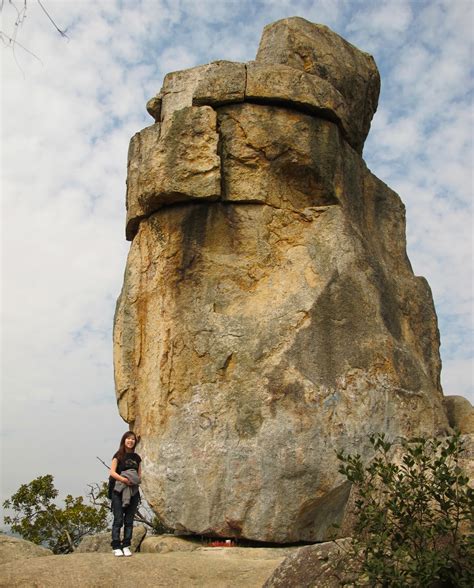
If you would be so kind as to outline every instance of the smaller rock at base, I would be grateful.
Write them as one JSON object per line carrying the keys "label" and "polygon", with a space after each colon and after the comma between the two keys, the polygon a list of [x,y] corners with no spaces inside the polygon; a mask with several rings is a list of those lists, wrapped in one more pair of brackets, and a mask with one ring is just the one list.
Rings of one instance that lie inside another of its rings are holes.
{"label": "smaller rock at base", "polygon": [[158,535],[156,536],[151,536],[146,538],[141,545],[140,549],[141,553],[162,553],[173,552],[194,551],[203,547],[198,540],[179,537],[172,535]]}
{"label": "smaller rock at base", "polygon": [[474,408],[469,401],[469,400],[462,396],[458,395],[452,395],[444,397],[444,404],[448,419],[449,425],[463,434],[470,434],[474,433]]}
{"label": "smaller rock at base", "polygon": [[333,542],[329,542],[301,547],[297,552],[290,555],[279,565],[265,583],[263,588],[286,588],[290,587],[307,588],[338,588],[354,581],[358,576],[355,564],[346,553],[351,539],[343,539]]}
{"label": "smaller rock at base", "polygon": [[[111,531],[93,535],[85,536],[74,553],[109,553],[111,550]],[[130,548],[132,552],[138,551],[146,535],[147,531],[146,526],[141,525],[134,527],[131,546]]]}
{"label": "smaller rock at base", "polygon": [[0,565],[8,563],[17,560],[54,555],[52,551],[34,543],[18,538],[0,533]]}

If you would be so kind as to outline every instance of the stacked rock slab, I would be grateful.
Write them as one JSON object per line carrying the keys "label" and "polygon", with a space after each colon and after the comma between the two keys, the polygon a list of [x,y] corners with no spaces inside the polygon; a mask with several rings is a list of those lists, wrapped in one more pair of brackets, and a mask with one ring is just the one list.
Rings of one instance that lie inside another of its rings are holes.
{"label": "stacked rock slab", "polygon": [[368,170],[360,154],[378,101],[379,77],[374,60],[325,27],[292,17],[265,27],[256,61],[245,64],[221,61],[166,75],[161,92],[146,105],[156,123],[133,136],[129,154],[127,190],[127,236],[132,242],[115,318],[114,333],[116,391],[120,414],[141,437],[145,497],[167,526],[182,532],[274,542],[317,541],[327,538],[331,524],[341,522],[350,489],[338,472],[337,451],[342,449],[369,457],[368,433],[384,431],[390,438],[437,434],[447,429],[440,384],[439,334],[430,289],[424,278],[414,276],[406,254],[404,206],[398,196]]}

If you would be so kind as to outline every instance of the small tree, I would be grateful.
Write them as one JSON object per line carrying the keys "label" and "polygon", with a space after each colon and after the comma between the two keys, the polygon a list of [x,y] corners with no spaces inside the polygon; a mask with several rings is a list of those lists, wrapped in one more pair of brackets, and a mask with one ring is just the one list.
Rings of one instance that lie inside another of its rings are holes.
{"label": "small tree", "polygon": [[375,458],[366,466],[359,455],[337,454],[341,464],[339,471],[355,486],[356,495],[355,506],[356,522],[351,554],[360,566],[360,585],[403,588],[407,586],[438,587],[474,587],[474,548],[472,523],[474,511],[474,493],[468,484],[468,478],[459,466],[459,457],[464,450],[460,434],[442,440],[430,439],[418,439],[401,443],[401,458],[391,458],[393,444],[387,441],[384,435],[374,435],[369,438],[375,452]]}
{"label": "small tree", "polygon": [[58,495],[52,474],[38,477],[29,483],[21,485],[19,489],[7,500],[3,504],[4,508],[14,511],[13,516],[4,516],[4,522],[11,527],[12,532],[17,533],[25,539],[38,544],[44,544],[56,554],[72,553],[85,535],[96,533],[106,529],[109,508],[104,504],[98,506],[85,504],[83,497],[66,496],[64,509],[59,507],[54,502]]}

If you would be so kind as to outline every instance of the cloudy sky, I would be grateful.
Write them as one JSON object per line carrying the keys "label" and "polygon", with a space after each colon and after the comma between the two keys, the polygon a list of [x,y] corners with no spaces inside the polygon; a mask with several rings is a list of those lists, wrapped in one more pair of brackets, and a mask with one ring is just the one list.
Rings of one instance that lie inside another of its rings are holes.
{"label": "cloudy sky", "polygon": [[[399,193],[407,208],[408,251],[415,273],[426,277],[432,287],[441,330],[443,369],[442,378],[445,394],[462,394],[474,401],[472,362],[473,349],[472,76],[473,3],[469,0],[422,1],[292,0],[257,1],[122,0],[42,2],[59,27],[67,29],[67,39],[61,37],[35,0],[28,0],[27,17],[15,33],[19,45],[1,47],[1,190],[2,194],[1,281],[2,502],[23,483],[46,473],[53,474],[60,493],[83,494],[88,483],[104,479],[108,473],[95,456],[109,460],[126,426],[118,415],[114,396],[111,332],[115,301],[119,293],[129,244],[124,239],[126,159],[129,137],[152,122],[145,110],[145,102],[159,91],[165,73],[218,59],[245,61],[254,59],[263,25],[294,14],[327,25],[358,47],[373,54],[382,75],[381,99],[363,155],[371,170]],[[4,0],[1,29],[5,35],[14,35],[12,4]]]}

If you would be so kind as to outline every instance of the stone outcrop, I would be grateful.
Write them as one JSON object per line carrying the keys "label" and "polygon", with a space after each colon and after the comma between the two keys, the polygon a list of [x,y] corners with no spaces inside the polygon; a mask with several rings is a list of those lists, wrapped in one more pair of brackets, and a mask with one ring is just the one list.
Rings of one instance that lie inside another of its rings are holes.
{"label": "stone outcrop", "polygon": [[361,581],[358,563],[348,554],[349,540],[342,539],[336,542],[323,543],[304,547],[289,555],[285,559],[275,570],[265,583],[262,588],[288,588],[292,587],[305,588],[339,588],[343,586],[353,586],[357,580],[357,586],[367,585]]}
{"label": "stone outcrop", "polygon": [[[111,533],[110,532],[98,533],[99,534],[85,536],[81,541],[76,550],[75,553],[111,553]],[[140,547],[147,534],[147,529],[143,524],[138,526],[134,527],[131,546],[131,551],[136,552],[140,550]]]}
{"label": "stone outcrop", "polygon": [[347,136],[348,141],[360,154],[370,127],[370,123],[377,107],[380,88],[380,77],[373,57],[359,50],[324,25],[316,25],[301,18],[290,18],[278,21],[265,27],[257,54],[256,61],[267,65],[282,64],[318,77],[332,85],[343,97],[347,112],[347,117],[350,123]]}
{"label": "stone outcrop", "polygon": [[54,555],[52,551],[34,543],[18,538],[0,533],[0,564],[4,564],[18,560],[48,556]]}
{"label": "stone outcrop", "polygon": [[202,544],[201,541],[195,538],[184,538],[171,535],[155,535],[146,538],[142,543],[140,551],[143,553],[153,553],[184,552],[196,551],[202,548]]}
{"label": "stone outcrop", "polygon": [[452,428],[463,434],[474,434],[474,408],[469,401],[469,400],[462,396],[456,395],[449,395],[444,398],[444,403],[446,410],[449,423]]}
{"label": "stone outcrop", "polygon": [[390,438],[442,433],[448,429],[440,383],[439,333],[430,290],[424,278],[414,276],[406,254],[404,207],[398,195],[368,170],[360,154],[377,102],[379,79],[374,60],[325,27],[294,17],[266,27],[255,62],[244,64],[218,62],[167,75],[160,93],[147,104],[156,122],[133,137],[128,162],[127,235],[132,242],[113,327],[116,389],[120,414],[140,434],[145,497],[168,527],[187,533],[277,542],[324,541],[332,524],[342,522],[350,488],[338,472],[337,449],[371,456],[367,433],[384,431]]}

